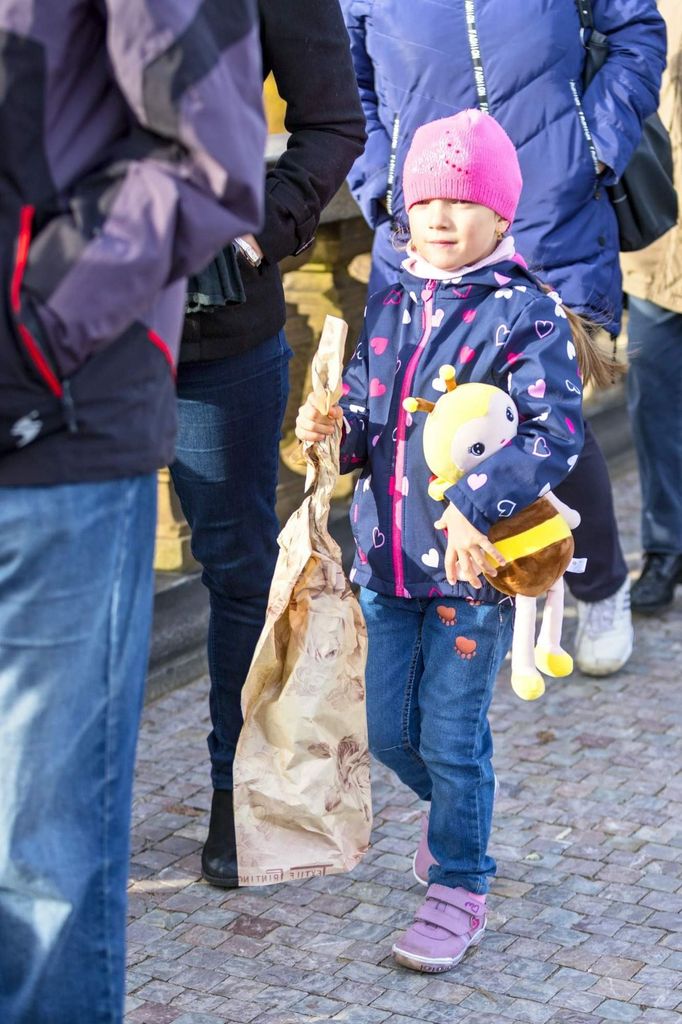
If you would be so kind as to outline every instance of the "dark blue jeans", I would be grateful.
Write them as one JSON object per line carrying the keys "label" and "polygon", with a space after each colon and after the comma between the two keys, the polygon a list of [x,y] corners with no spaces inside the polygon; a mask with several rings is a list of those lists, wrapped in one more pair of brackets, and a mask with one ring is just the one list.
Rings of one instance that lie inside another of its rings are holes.
{"label": "dark blue jeans", "polygon": [[281,428],[288,392],[288,363],[291,353],[283,332],[244,353],[217,360],[181,363],[178,372],[178,431],[176,459],[171,468],[173,482],[192,533],[192,552],[203,568],[203,580],[209,591],[210,603],[208,650],[212,731],[208,738],[213,786],[217,789],[232,789],[232,764],[242,722],[240,694],[264,621],[270,584],[277,556],[279,525],[275,510]]}
{"label": "dark blue jeans", "polygon": [[651,302],[629,297],[628,353],[629,362],[628,383],[628,402],[638,462],[642,499],[641,539],[644,551],[676,554],[682,552],[682,314],[673,312]]}
{"label": "dark blue jeans", "polygon": [[370,750],[422,799],[431,802],[428,839],[431,852],[439,863],[430,868],[429,883],[438,883],[482,894],[488,891],[488,876],[495,873],[495,862],[487,853],[494,799],[493,742],[487,715],[497,674],[511,643],[513,616],[512,602],[475,605],[459,598],[407,599],[380,595],[366,589],[361,591],[361,603],[368,630],[369,643],[366,676],[367,710]]}
{"label": "dark blue jeans", "polygon": [[156,516],[156,474],[129,479],[48,487],[0,488],[0,1022],[11,1024],[121,1024],[123,1013],[126,908],[131,796],[136,740],[144,687],[153,596],[152,562]]}

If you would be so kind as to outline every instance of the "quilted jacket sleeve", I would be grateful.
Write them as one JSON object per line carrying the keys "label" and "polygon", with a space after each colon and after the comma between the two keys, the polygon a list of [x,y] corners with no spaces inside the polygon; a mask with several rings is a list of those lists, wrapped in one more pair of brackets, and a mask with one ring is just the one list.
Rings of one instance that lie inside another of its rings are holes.
{"label": "quilted jacket sleeve", "polygon": [[607,185],[617,181],[625,169],[640,139],[643,121],[657,109],[661,77],[666,63],[666,35],[665,24],[657,9],[656,0],[593,0],[594,26],[608,38],[608,57],[588,87],[583,98],[583,106],[599,158],[609,169],[603,177]]}
{"label": "quilted jacket sleeve", "polygon": [[554,292],[551,296],[543,296],[528,304],[517,318],[500,353],[500,372],[497,384],[509,392],[519,411],[519,432],[510,444],[482,462],[480,470],[469,472],[444,495],[482,532],[486,533],[494,522],[528,506],[547,490],[555,487],[565,478],[575,462],[583,445],[582,387],[570,328],[558,296]]}
{"label": "quilted jacket sleeve", "polygon": [[370,227],[376,227],[378,223],[390,218],[381,200],[386,196],[391,152],[391,139],[379,116],[378,99],[375,88],[373,62],[366,49],[365,36],[365,22],[371,10],[373,0],[342,0],[342,5],[351,43],[351,53],[366,121],[367,139],[364,151],[352,166],[348,179],[350,189]]}

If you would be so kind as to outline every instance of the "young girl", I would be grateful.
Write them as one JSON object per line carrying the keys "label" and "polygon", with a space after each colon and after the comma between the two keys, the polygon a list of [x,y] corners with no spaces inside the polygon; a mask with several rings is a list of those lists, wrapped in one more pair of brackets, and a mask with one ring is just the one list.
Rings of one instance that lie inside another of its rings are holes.
{"label": "young girl", "polygon": [[[480,579],[488,555],[505,562],[486,537],[492,523],[528,505],[567,476],[582,446],[581,373],[600,366],[584,330],[554,292],[547,293],[515,253],[513,239],[505,234],[514,218],[522,183],[516,152],[506,133],[490,115],[472,109],[418,128],[405,163],[403,185],[410,226],[409,254],[398,283],[369,299],[361,338],[345,374],[343,400],[326,415],[311,394],[299,411],[296,430],[300,440],[322,441],[343,417],[342,472],[362,468],[350,514],[358,553],[350,576],[359,586],[370,639],[366,681],[371,752],[432,807],[415,860],[415,876],[430,888],[413,924],[392,948],[397,961],[412,969],[435,972],[453,968],[470,945],[480,941],[485,927],[488,880],[496,866],[487,851],[494,799],[493,746],[487,716],[497,672],[511,643],[513,603]],[[517,437],[485,462],[485,472],[470,475],[446,491],[446,505],[428,497],[429,472],[421,449],[425,416],[412,418],[402,405],[409,395],[440,397],[439,366],[454,364],[458,382],[487,382],[507,389],[521,414]]]}

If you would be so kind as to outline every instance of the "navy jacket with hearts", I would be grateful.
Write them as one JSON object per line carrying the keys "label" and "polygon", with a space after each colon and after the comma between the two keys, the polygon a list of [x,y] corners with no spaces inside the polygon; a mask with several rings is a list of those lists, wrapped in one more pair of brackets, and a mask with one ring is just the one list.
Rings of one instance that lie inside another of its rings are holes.
{"label": "navy jacket with hearts", "polygon": [[357,551],[350,579],[379,593],[404,597],[462,596],[496,603],[504,597],[487,584],[478,592],[465,583],[448,584],[444,572],[445,535],[433,527],[445,507],[426,493],[431,475],[423,453],[422,438],[426,414],[405,412],[403,399],[415,395],[435,402],[440,396],[439,367],[454,364],[458,383],[481,382],[504,388],[515,401],[520,417],[518,433],[512,443],[484,461],[480,472],[468,474],[444,493],[481,532],[487,532],[496,521],[530,505],[543,492],[558,485],[572,468],[583,444],[582,387],[570,327],[558,294],[542,292],[532,274],[510,259],[448,281],[426,281],[404,270],[397,284],[370,297],[361,337],[344,375],[344,433],[341,451],[341,472],[362,468],[350,513]]}

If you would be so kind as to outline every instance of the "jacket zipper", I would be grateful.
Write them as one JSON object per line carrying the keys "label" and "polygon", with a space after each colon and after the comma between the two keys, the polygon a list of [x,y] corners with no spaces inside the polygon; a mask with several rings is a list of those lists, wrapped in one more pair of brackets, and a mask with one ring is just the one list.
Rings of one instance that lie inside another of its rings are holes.
{"label": "jacket zipper", "polygon": [[475,0],[465,0],[464,4],[468,41],[473,68],[475,85],[479,110],[489,113],[489,103],[478,34],[476,25],[475,8]]}
{"label": "jacket zipper", "polygon": [[390,483],[392,498],[392,520],[391,527],[393,568],[395,583],[395,594],[399,597],[410,597],[404,586],[404,567],[402,537],[403,498],[407,421],[407,414],[403,407],[403,401],[410,396],[417,366],[432,331],[433,298],[436,286],[435,280],[428,280],[421,294],[424,304],[422,312],[422,335],[406,369],[401,389],[396,432],[396,448],[394,474],[391,478]]}
{"label": "jacket zipper", "polygon": [[393,124],[391,142],[391,148],[388,167],[386,198],[386,210],[391,218],[393,215],[393,208],[395,176],[398,143],[399,139],[400,115],[396,113],[393,120]]}

